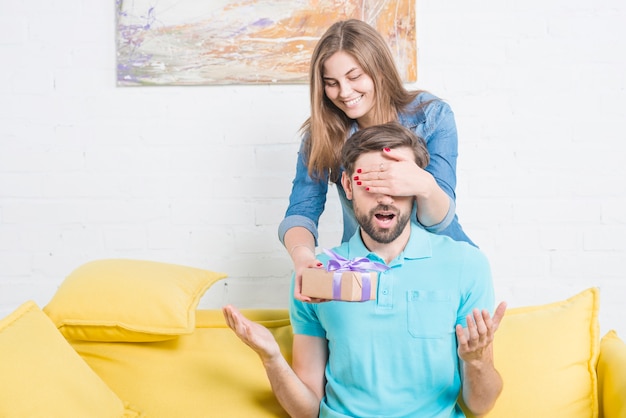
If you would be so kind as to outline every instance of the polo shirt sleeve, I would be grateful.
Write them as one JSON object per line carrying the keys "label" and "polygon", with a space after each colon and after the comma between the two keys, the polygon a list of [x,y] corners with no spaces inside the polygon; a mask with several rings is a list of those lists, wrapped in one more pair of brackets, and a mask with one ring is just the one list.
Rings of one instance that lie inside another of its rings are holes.
{"label": "polo shirt sleeve", "polygon": [[314,304],[303,302],[293,299],[292,300],[290,314],[291,322],[294,334],[299,334],[323,338],[326,338],[326,332],[321,326],[317,318],[316,310]]}
{"label": "polo shirt sleeve", "polygon": [[292,279],[290,305],[290,319],[294,334],[299,334],[323,338],[326,338],[326,333],[319,321],[317,313],[317,308],[318,304],[299,301],[293,297],[294,289],[295,275],[293,275]]}
{"label": "polo shirt sleeve", "polygon": [[495,300],[491,271],[488,259],[483,252],[476,248],[468,246],[468,250],[464,258],[463,274],[461,278],[461,299],[457,316],[457,323],[467,328],[466,316],[472,313],[472,310],[476,308],[480,310],[486,309],[493,315]]}

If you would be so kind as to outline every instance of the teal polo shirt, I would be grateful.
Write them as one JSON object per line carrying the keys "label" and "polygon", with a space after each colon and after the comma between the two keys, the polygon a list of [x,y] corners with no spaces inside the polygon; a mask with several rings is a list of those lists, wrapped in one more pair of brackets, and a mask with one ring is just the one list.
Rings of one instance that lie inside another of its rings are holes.
{"label": "teal polo shirt", "polygon": [[[388,265],[391,269],[379,274],[376,300],[361,302],[334,301],[315,304],[301,302],[292,298],[290,310],[294,333],[324,338],[328,340],[329,356],[325,372],[327,382],[320,408],[320,417],[443,417],[447,418],[465,416],[456,403],[461,386],[455,329],[456,324],[466,325],[465,317],[475,308],[493,311],[494,303],[493,285],[488,260],[481,251],[467,243],[455,241],[446,236],[430,233],[412,223],[410,238],[403,252]],[[348,241],[333,251],[346,258],[366,257],[373,261],[384,263],[382,259],[365,247],[358,232]],[[323,254],[318,257],[326,266],[329,257]]]}

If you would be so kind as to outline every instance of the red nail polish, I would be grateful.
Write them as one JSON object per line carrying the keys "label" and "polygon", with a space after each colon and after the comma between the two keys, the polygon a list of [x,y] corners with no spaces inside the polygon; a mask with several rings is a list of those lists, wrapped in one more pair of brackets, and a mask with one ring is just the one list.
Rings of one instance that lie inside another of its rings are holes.
{"label": "red nail polish", "polygon": [[355,180],[359,180],[359,176],[354,176],[354,180],[357,181]]}
{"label": "red nail polish", "polygon": [[324,265],[320,262],[318,262],[317,265],[319,267],[323,266]]}
{"label": "red nail polish", "polygon": [[365,190],[368,191],[371,189],[368,187],[366,187]]}
{"label": "red nail polish", "polygon": [[386,152],[390,152],[390,148],[388,147],[386,147],[382,149]]}
{"label": "red nail polish", "polygon": [[355,171],[358,173],[362,173],[362,171],[360,168]]}
{"label": "red nail polish", "polygon": [[356,184],[360,186],[361,184],[362,186],[362,182],[361,181],[357,181]]}

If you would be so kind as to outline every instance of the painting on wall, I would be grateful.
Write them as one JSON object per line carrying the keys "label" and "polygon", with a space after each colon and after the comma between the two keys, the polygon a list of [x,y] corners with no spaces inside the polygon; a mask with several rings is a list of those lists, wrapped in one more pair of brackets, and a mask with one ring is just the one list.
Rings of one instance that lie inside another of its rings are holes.
{"label": "painting on wall", "polygon": [[376,28],[387,40],[394,54],[398,67],[405,82],[414,82],[417,77],[417,54],[414,0],[165,0],[116,0],[117,85],[122,86],[166,85],[259,84],[287,83],[294,84],[307,82],[310,57],[316,43],[325,30],[335,21],[356,18],[367,22]]}

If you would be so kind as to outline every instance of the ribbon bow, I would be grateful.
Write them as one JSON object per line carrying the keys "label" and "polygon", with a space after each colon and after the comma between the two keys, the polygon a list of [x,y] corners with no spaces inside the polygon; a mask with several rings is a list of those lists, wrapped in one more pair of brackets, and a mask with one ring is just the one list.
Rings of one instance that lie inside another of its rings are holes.
{"label": "ribbon bow", "polygon": [[362,272],[377,271],[382,272],[390,269],[384,264],[372,261],[365,257],[359,257],[349,260],[331,250],[323,249],[323,252],[327,254],[330,258],[328,262],[327,271],[344,272],[349,271]]}
{"label": "ribbon bow", "polygon": [[[352,272],[367,273],[374,271],[383,272],[390,269],[384,264],[372,261],[365,257],[358,257],[350,260],[342,256],[331,250],[323,249],[324,252],[330,257],[326,269],[329,272],[333,272],[333,299],[341,299],[341,277],[343,272],[354,271]],[[362,288],[361,301],[369,300],[371,291],[371,282],[369,274],[362,274]]]}

